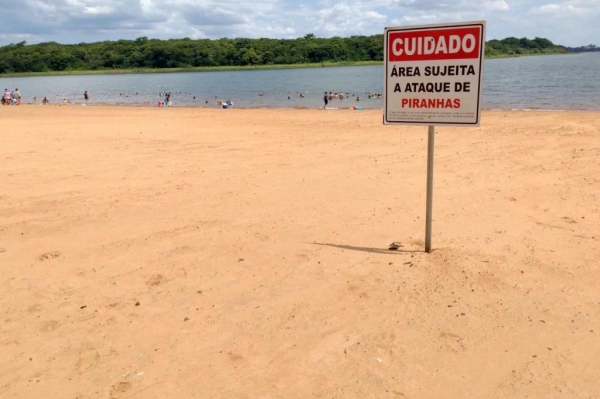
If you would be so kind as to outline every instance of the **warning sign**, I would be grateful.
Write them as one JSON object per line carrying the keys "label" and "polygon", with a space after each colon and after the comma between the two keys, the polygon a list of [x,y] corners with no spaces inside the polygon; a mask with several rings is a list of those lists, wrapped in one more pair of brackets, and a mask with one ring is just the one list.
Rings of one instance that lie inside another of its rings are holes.
{"label": "warning sign", "polygon": [[384,75],[384,124],[408,124],[466,126],[480,126],[480,109],[483,75],[483,66],[485,39],[485,21],[431,25],[386,28],[384,50],[385,56]]}

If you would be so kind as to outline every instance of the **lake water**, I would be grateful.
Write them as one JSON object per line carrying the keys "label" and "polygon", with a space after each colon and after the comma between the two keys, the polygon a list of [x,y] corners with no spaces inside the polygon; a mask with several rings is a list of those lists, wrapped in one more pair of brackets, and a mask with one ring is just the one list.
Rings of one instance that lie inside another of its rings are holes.
{"label": "lake water", "polygon": [[[322,106],[323,91],[346,92],[350,95],[344,100],[333,99],[328,106],[343,108],[358,104],[364,108],[382,108],[382,99],[368,99],[367,92],[381,93],[383,85],[383,65],[373,66],[271,70],[141,74],[82,75],[14,78],[0,78],[0,88],[19,88],[23,96],[23,101],[28,103],[39,102],[46,96],[52,103],[61,103],[65,98],[72,104],[83,103],[83,91],[88,90],[90,97],[89,104],[115,104],[156,106],[160,92],[171,91],[173,106],[215,107],[215,98],[234,101],[234,107],[271,107],[286,108],[301,107],[314,108]],[[600,52],[485,60],[484,74],[483,107],[487,109],[563,109],[600,110]]]}

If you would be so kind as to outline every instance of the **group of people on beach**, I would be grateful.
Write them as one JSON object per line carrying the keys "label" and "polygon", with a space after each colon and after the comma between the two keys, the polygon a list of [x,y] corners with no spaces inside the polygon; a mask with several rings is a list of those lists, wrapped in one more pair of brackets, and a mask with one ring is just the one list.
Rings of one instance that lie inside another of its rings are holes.
{"label": "group of people on beach", "polygon": [[[83,96],[86,103],[89,99],[89,95],[87,89],[85,92],[84,90]],[[46,105],[50,103],[50,101],[46,98],[48,97],[44,97],[41,103],[42,105]],[[64,104],[68,104],[69,102],[67,98],[63,98],[62,103]],[[34,103],[37,103],[37,97],[34,97],[33,99]]]}
{"label": "group of people on beach", "polygon": [[[159,99],[157,103],[157,107],[172,107],[173,105],[171,98],[172,92],[164,92],[160,91],[159,94]],[[233,107],[233,102],[230,100],[223,101],[217,96],[215,96],[215,100],[216,104],[219,108],[224,108],[224,109]],[[186,94],[191,95],[191,93],[184,93],[180,92],[174,94]],[[206,99],[204,104],[209,104],[208,98]],[[192,96],[192,100],[196,101],[196,96]]]}
{"label": "group of people on beach", "polygon": [[12,92],[7,89],[5,89],[4,93],[1,99],[2,106],[3,105],[20,105],[21,103],[21,98],[22,96],[18,88],[17,88]]}
{"label": "group of people on beach", "polygon": [[[157,105],[160,107],[164,106],[165,107],[170,107],[172,106],[171,99],[171,92],[165,92],[164,95],[164,100],[160,99],[159,100]],[[163,98],[162,97],[163,93],[161,92],[159,92],[159,97]]]}
{"label": "group of people on beach", "polygon": [[[326,108],[330,100],[336,99],[343,100],[348,93],[344,94],[344,92],[333,92],[329,91],[331,92],[324,92],[323,100],[324,102],[324,108]],[[356,97],[356,100],[359,101],[359,97]]]}
{"label": "group of people on beach", "polygon": [[230,100],[223,101],[218,98],[218,96],[215,97],[217,104],[217,106],[224,109],[231,108],[233,107],[233,102]]}
{"label": "group of people on beach", "polygon": [[[326,108],[330,102],[336,99],[341,101],[346,98],[358,102],[360,101],[360,96],[355,93],[350,94],[349,92],[337,91],[339,92],[326,91],[323,96],[324,108]],[[21,94],[18,88],[11,92],[6,88],[1,98],[3,105],[17,105],[21,104]],[[161,92],[159,94],[159,99],[157,103],[158,107],[169,107],[173,106],[171,99],[171,91]],[[215,102],[218,108],[232,108],[233,102],[229,100],[226,101],[220,100],[218,96],[215,96]],[[368,99],[382,100],[383,94],[376,92],[366,92],[365,94]],[[88,102],[90,97],[86,89],[83,93],[84,106]],[[45,96],[40,104],[45,105],[51,103]],[[296,94],[301,98],[305,98],[305,93],[297,91]],[[287,98],[289,101],[294,93],[287,91]],[[262,91],[258,94],[261,98],[266,96],[266,92]],[[129,97],[128,93],[120,93],[119,97]],[[62,103],[65,104],[69,103],[68,99],[63,98]],[[180,92],[174,94],[186,94],[193,95],[190,93],[184,93]],[[38,102],[37,98],[33,97],[34,103]],[[203,102],[208,105],[209,101],[208,99]],[[149,104],[145,100],[142,105]],[[286,92],[276,92],[283,95]],[[193,100],[196,101],[196,96],[193,96]],[[136,92],[135,95],[141,94]]]}

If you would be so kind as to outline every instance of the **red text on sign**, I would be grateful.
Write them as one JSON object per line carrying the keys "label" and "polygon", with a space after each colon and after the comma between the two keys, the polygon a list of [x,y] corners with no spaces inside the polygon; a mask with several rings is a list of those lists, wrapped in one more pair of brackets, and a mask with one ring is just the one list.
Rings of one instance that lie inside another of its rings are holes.
{"label": "red text on sign", "polygon": [[425,99],[407,98],[403,98],[401,104],[401,108],[460,108],[461,104],[460,99]]}
{"label": "red text on sign", "polygon": [[461,59],[475,59],[479,57],[481,41],[481,26],[470,27],[455,27],[444,29],[394,31],[388,33],[388,62],[410,61],[440,60]]}

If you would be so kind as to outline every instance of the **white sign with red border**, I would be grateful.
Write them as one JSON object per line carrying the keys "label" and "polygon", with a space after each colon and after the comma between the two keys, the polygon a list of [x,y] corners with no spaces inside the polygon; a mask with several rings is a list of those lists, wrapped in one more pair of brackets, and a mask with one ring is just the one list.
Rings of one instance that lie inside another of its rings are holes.
{"label": "white sign with red border", "polygon": [[385,28],[384,37],[384,124],[440,125],[457,126],[479,126],[483,75],[486,21],[469,22]]}

